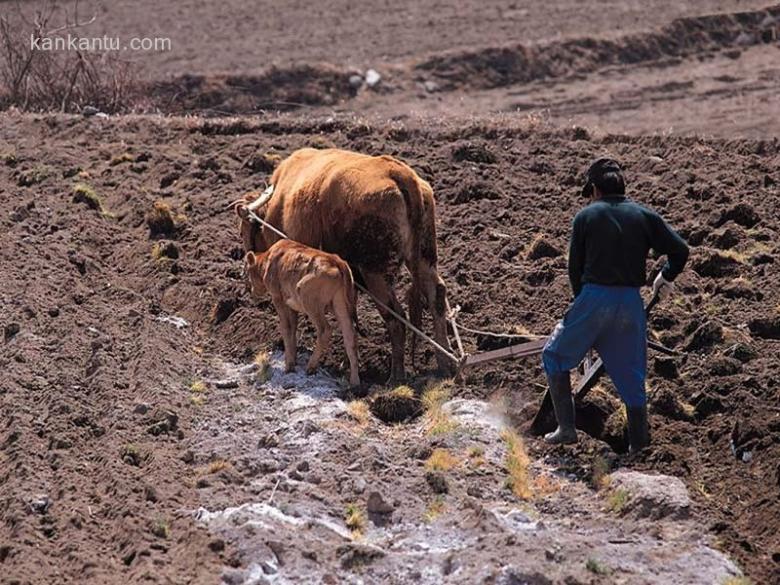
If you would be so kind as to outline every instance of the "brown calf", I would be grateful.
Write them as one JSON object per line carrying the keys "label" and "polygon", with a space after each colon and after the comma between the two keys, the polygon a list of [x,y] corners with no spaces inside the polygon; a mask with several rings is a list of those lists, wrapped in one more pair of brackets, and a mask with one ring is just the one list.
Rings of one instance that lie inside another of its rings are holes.
{"label": "brown calf", "polygon": [[305,313],[316,328],[317,340],[315,349],[308,363],[307,373],[311,374],[316,371],[323,355],[330,346],[332,329],[325,316],[327,311],[334,312],[342,333],[350,365],[350,385],[360,385],[355,327],[356,320],[356,302],[353,278],[350,268],[339,256],[317,250],[290,240],[279,240],[263,253],[247,253],[246,262],[252,296],[259,299],[267,290],[279,316],[281,333],[284,341],[286,370],[291,372],[295,368],[297,348],[296,337],[298,313]]}

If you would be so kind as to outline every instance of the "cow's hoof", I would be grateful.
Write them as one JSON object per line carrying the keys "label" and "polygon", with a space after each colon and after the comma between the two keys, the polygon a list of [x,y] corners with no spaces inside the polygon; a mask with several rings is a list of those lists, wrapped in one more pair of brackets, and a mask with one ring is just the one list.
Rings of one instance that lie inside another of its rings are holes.
{"label": "cow's hoof", "polygon": [[313,375],[317,373],[318,368],[316,366],[314,367],[307,367],[306,370],[306,374],[309,375]]}
{"label": "cow's hoof", "polygon": [[285,372],[288,373],[293,373],[295,370],[295,366],[294,364],[292,365],[286,365],[285,368]]}

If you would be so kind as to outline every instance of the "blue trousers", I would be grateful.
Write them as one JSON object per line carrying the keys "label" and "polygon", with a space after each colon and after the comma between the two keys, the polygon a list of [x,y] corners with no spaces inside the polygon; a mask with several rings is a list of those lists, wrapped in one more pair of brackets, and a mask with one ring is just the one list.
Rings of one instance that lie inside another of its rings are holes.
{"label": "blue trousers", "polygon": [[627,407],[642,407],[647,401],[645,388],[647,353],[646,318],[642,299],[638,288],[586,284],[567,311],[563,319],[556,327],[544,348],[542,358],[545,371],[550,374],[567,372],[577,367],[590,349],[595,348],[602,360],[606,370]]}

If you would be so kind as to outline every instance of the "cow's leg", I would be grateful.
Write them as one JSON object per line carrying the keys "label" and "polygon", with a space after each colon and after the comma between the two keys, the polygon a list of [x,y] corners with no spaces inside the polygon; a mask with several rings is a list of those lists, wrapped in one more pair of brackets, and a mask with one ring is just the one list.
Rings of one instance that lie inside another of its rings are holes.
{"label": "cow's leg", "polygon": [[282,301],[277,302],[277,298],[273,300],[278,314],[280,322],[280,331],[283,339],[285,359],[285,368],[286,372],[291,372],[295,370],[297,349],[296,344],[296,333],[297,315]]}
{"label": "cow's leg", "polygon": [[315,349],[311,356],[307,366],[307,374],[312,374],[316,373],[323,355],[326,353],[330,345],[332,334],[332,329],[325,316],[324,307],[318,307],[312,311],[309,315],[315,327],[317,336]]}
{"label": "cow's leg", "polygon": [[[398,383],[404,380],[406,376],[404,366],[405,336],[405,325],[389,313],[385,308],[378,306],[379,312],[385,322],[390,339],[392,349],[390,383]],[[362,271],[367,288],[377,299],[400,315],[404,316],[403,308],[396,298],[395,293],[384,274]]]}
{"label": "cow's leg", "polygon": [[[434,332],[433,337],[436,342],[448,351],[452,351],[447,334],[447,304],[446,287],[435,267],[422,258],[417,267],[409,267],[414,281],[412,291],[423,296],[428,309],[432,317]],[[440,371],[445,375],[451,376],[455,374],[456,366],[451,359],[441,352],[436,350],[437,365]]]}
{"label": "cow's leg", "polygon": [[350,365],[350,386],[357,386],[360,384],[356,333],[348,300],[345,298],[345,294],[341,293],[340,298],[334,301],[333,307],[343,338]]}

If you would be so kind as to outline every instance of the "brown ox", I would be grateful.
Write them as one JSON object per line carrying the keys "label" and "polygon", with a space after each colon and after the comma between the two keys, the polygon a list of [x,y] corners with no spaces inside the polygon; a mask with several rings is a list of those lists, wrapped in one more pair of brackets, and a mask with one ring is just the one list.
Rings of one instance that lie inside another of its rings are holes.
{"label": "brown ox", "polygon": [[292,371],[295,367],[297,350],[296,339],[298,314],[303,311],[315,326],[317,337],[316,346],[307,365],[307,373],[314,373],[319,366],[322,356],[328,349],[331,341],[332,329],[326,318],[326,312],[334,312],[341,330],[350,364],[350,384],[354,386],[360,384],[355,329],[356,311],[354,282],[350,268],[340,257],[288,240],[275,242],[266,252],[256,254],[250,251],[246,256],[247,270],[252,296],[259,299],[268,291],[279,316],[281,333],[284,341],[286,371]]}
{"label": "brown ox", "polygon": [[[421,321],[423,307],[427,307],[433,318],[434,339],[449,351],[445,311],[447,304],[445,286],[437,271],[437,257],[434,196],[430,185],[405,164],[389,156],[374,157],[336,149],[319,150],[307,148],[295,152],[281,163],[272,175],[273,194],[265,210],[264,219],[293,240],[339,255],[358,271],[367,288],[374,296],[399,314],[404,314],[392,286],[402,263],[409,271],[413,280],[409,296],[411,321],[417,326]],[[245,205],[239,205],[236,210],[241,218],[241,237],[246,251],[261,251],[280,238],[276,233],[251,221]],[[391,380],[399,380],[405,378],[404,361],[405,326],[380,306],[379,311],[386,324],[392,346]],[[451,373],[455,367],[446,356],[437,351],[439,369]]]}

